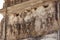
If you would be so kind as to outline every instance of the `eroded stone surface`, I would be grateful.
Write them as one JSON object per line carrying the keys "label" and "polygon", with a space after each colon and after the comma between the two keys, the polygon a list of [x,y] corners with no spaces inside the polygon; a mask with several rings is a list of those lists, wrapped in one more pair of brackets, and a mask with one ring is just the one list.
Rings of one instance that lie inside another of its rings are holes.
{"label": "eroded stone surface", "polygon": [[10,40],[17,40],[18,39],[19,40],[19,38],[23,38],[34,37],[44,35],[48,33],[51,33],[57,30],[58,28],[57,19],[56,21],[55,15],[56,11],[55,10],[55,3],[53,2],[54,3],[50,2],[47,2],[43,4],[44,5],[38,6],[37,8],[33,8],[29,9],[31,10],[27,9],[21,13],[16,13],[8,14],[7,19],[7,33],[6,37],[7,35],[7,40],[9,39]]}

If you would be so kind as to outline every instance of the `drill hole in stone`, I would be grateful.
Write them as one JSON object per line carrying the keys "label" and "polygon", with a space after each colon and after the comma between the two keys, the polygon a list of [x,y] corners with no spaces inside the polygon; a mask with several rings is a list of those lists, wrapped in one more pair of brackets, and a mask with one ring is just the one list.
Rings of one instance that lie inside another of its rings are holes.
{"label": "drill hole in stone", "polygon": [[19,16],[19,14],[16,14],[16,16]]}
{"label": "drill hole in stone", "polygon": [[34,8],[35,11],[37,8]]}
{"label": "drill hole in stone", "polygon": [[27,12],[30,12],[30,10],[27,10]]}
{"label": "drill hole in stone", "polygon": [[50,5],[43,5],[44,8],[46,8]]}

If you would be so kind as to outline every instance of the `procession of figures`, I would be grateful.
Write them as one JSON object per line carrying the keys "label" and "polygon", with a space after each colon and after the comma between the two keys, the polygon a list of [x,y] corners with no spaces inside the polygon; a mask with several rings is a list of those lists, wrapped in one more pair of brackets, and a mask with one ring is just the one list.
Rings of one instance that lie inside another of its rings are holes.
{"label": "procession of figures", "polygon": [[[2,38],[2,40],[45,40],[41,38],[44,38],[43,36],[46,35],[52,34],[51,36],[54,35],[53,38],[56,38],[55,40],[59,40],[59,38],[60,36],[59,36],[60,34],[59,33],[60,31],[58,31],[58,33],[57,33],[57,30],[59,30],[60,28],[59,26],[60,26],[59,24],[59,15],[60,15],[59,13],[60,13],[59,8],[60,8],[60,6],[59,6],[60,4],[54,1],[47,1],[42,4],[42,5],[39,5],[37,6],[35,5],[37,7],[28,7],[24,9],[24,10],[22,9],[23,11],[22,12],[16,9],[17,12],[12,12],[12,13],[10,13],[8,12],[8,9],[6,9],[6,14],[4,15],[4,17],[0,23],[0,38]],[[20,2],[24,2],[25,0],[9,0],[8,1],[6,0],[6,4],[5,5],[7,4],[7,6],[4,7],[5,8],[6,7],[6,8],[12,6],[12,5],[17,5],[18,3],[20,3]],[[54,40],[54,39],[49,39],[49,40]],[[48,36],[45,36],[45,37],[48,37]],[[26,0],[27,2],[28,0]],[[53,35],[52,33],[54,33]],[[48,40],[48,39],[45,39]],[[58,36],[56,37],[56,36]],[[19,12],[18,12],[19,11]],[[56,33],[56,34],[55,34]],[[55,37],[54,36],[55,36]],[[51,37],[52,38],[52,37]],[[58,38],[57,37],[58,37]]]}

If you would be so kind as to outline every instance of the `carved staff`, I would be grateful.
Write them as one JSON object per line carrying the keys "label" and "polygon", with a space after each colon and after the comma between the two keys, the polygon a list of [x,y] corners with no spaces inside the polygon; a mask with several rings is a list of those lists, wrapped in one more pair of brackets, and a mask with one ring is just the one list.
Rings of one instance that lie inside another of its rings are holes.
{"label": "carved staff", "polygon": [[6,37],[7,39],[6,35],[7,37],[6,33],[7,35],[7,13],[8,15],[7,10],[7,6],[8,2],[7,4],[8,0],[5,0],[5,39],[3,40],[7,40]]}

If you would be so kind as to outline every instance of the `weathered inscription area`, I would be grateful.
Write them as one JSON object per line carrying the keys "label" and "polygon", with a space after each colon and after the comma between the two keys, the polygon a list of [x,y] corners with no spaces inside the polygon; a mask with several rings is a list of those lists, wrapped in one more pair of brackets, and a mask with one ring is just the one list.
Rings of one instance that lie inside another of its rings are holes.
{"label": "weathered inscription area", "polygon": [[[40,5],[39,5],[36,7],[32,7],[28,9],[27,8],[23,11],[19,13],[18,12],[16,13],[12,12],[14,13],[8,13],[6,20],[7,18],[7,21],[6,28],[7,26],[6,31],[6,39],[9,40],[20,40],[18,39],[22,38],[35,37],[40,36],[51,33],[59,29],[58,24],[58,20],[56,14],[57,16],[56,11],[57,13],[56,9],[56,5],[55,2],[44,2],[44,4]],[[16,9],[16,11],[17,11],[17,10]]]}

